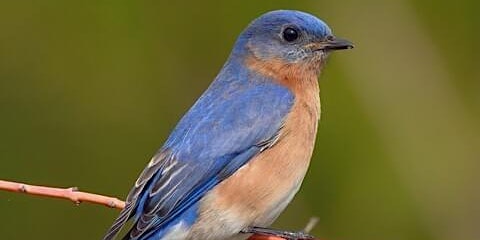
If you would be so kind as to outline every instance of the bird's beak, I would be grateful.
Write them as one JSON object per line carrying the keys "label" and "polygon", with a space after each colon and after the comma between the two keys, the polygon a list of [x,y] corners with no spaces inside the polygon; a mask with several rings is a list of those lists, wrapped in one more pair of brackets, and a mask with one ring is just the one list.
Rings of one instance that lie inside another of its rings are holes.
{"label": "bird's beak", "polygon": [[320,42],[319,42],[317,46],[319,46],[314,50],[323,50],[332,51],[350,49],[354,48],[354,47],[353,43],[345,39],[339,38],[328,38],[324,40]]}

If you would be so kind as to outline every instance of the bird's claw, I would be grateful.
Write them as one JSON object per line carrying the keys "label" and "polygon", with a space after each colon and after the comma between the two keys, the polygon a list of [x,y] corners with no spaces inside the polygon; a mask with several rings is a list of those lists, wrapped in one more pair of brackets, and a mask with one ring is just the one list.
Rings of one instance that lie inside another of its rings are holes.
{"label": "bird's claw", "polygon": [[241,231],[241,233],[249,233],[263,235],[279,237],[289,240],[313,240],[316,238],[315,237],[304,232],[299,232],[280,230],[273,229],[260,227],[250,226]]}

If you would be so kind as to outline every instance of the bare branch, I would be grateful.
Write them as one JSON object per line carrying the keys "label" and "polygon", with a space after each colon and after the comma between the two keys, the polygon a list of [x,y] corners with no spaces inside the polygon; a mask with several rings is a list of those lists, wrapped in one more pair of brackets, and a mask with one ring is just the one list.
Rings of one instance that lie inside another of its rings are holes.
{"label": "bare branch", "polygon": [[[121,209],[125,208],[125,203],[117,198],[91,193],[79,191],[77,187],[63,188],[50,187],[35,185],[29,185],[29,184],[0,180],[0,190],[39,196],[69,200],[73,202],[77,205],[83,202],[86,202],[99,205],[103,205],[107,207]],[[286,239],[278,237],[272,236],[254,235],[249,238],[249,240],[284,240]]]}
{"label": "bare branch", "polygon": [[4,190],[12,192],[24,193],[26,194],[40,196],[63,199],[69,200],[77,204],[84,202],[90,202],[88,203],[103,205],[112,208],[124,209],[125,203],[117,198],[79,191],[77,187],[63,188],[48,187],[44,186],[30,185],[24,183],[20,183],[0,180],[0,190]]}

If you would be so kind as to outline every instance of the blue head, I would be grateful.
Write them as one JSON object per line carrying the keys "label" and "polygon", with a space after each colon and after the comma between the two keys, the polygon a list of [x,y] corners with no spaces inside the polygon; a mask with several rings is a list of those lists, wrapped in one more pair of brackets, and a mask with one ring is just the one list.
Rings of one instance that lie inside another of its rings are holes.
{"label": "blue head", "polygon": [[271,60],[280,61],[286,64],[301,64],[308,63],[319,66],[329,53],[334,50],[347,49],[353,47],[352,43],[334,37],[330,28],[324,22],[312,15],[303,12],[291,10],[277,10],[264,14],[252,22],[244,31],[238,39],[232,54],[239,56],[252,55],[257,59],[261,61],[267,61]]}

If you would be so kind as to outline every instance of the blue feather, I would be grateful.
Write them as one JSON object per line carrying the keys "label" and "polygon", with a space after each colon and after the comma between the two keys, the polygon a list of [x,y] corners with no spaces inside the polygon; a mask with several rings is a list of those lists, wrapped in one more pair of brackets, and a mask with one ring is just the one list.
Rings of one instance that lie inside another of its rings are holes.
{"label": "blue feather", "polygon": [[[287,88],[274,83],[269,79],[252,72],[238,64],[227,64],[219,76],[193,106],[180,121],[158,154],[164,159],[157,160],[159,165],[158,170],[150,179],[139,193],[136,200],[133,215],[135,224],[131,230],[127,239],[148,239],[152,236],[158,237],[164,234],[166,229],[182,220],[185,223],[192,223],[191,209],[197,207],[198,200],[220,182],[230,176],[262,150],[262,143],[268,141],[276,136],[293,104],[294,96]],[[238,73],[233,76],[232,72]]]}

